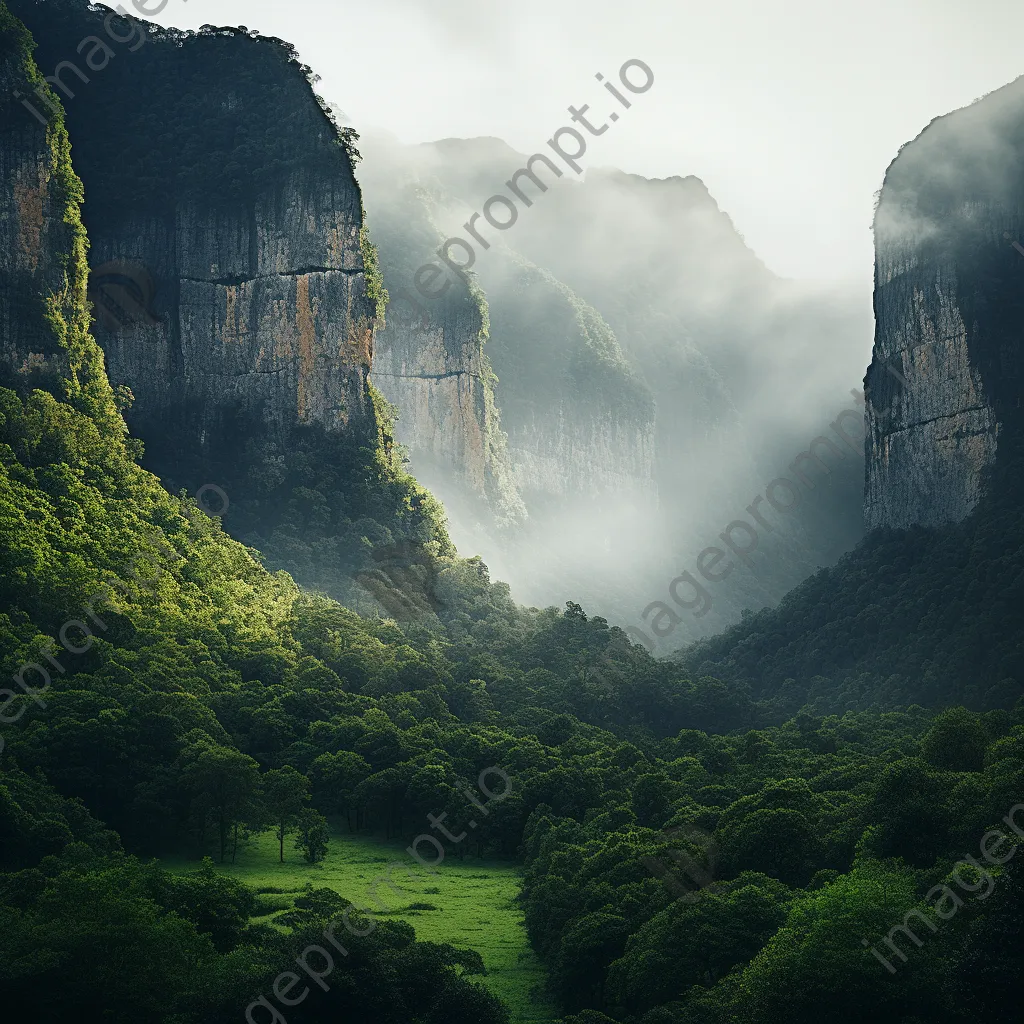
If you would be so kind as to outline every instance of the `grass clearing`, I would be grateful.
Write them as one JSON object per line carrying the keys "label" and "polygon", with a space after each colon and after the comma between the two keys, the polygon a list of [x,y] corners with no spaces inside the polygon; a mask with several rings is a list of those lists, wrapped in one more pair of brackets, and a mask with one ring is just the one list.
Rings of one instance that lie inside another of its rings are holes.
{"label": "grass clearing", "polygon": [[[334,889],[344,898],[374,909],[374,917],[386,920],[405,920],[413,926],[418,938],[477,950],[488,972],[481,981],[508,1004],[514,1024],[549,1024],[557,1018],[556,1006],[543,992],[545,970],[528,944],[522,914],[516,901],[519,891],[519,877],[515,864],[469,858],[460,862],[451,850],[433,875],[426,873],[405,851],[405,844],[332,831],[331,846],[325,863],[310,867],[286,841],[286,864],[278,864],[278,842],[267,832],[239,851],[236,864],[216,865],[217,870],[243,881],[259,892],[261,915],[254,919],[271,924],[275,915],[289,908],[307,884]],[[199,862],[169,857],[163,865],[173,871],[196,870]],[[373,893],[389,910],[381,914]],[[389,864],[396,864],[386,881]]]}

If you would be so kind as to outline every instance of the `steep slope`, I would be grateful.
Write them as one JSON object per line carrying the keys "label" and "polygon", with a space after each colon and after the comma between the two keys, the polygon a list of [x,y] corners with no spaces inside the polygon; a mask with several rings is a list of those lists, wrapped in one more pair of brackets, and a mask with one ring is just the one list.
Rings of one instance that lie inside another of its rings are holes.
{"label": "steep slope", "polygon": [[992,474],[1006,453],[1019,445],[1024,419],[1020,410],[1024,368],[1019,337],[1024,303],[1024,257],[1017,248],[1024,231],[1024,81],[1020,79],[967,107],[937,119],[901,151],[888,169],[876,214],[876,339],[866,384],[874,407],[869,423],[866,515],[869,526],[901,527],[961,521],[992,486]]}
{"label": "steep slope", "polygon": [[[233,28],[184,33],[151,26],[143,41],[91,58],[82,82],[67,68],[59,77],[79,171],[86,185],[84,216],[92,241],[92,296],[97,308],[96,336],[106,352],[112,382],[132,392],[125,417],[147,446],[146,464],[173,490],[213,482],[230,495],[229,529],[281,567],[356,604],[374,601],[353,579],[376,570],[398,544],[415,563],[449,547],[437,504],[402,471],[386,407],[369,383],[375,330],[385,302],[374,253],[364,232],[360,191],[353,175],[353,135],[337,128],[310,88],[310,74],[287,44]],[[14,7],[40,35],[39,63],[56,68],[84,37],[128,39],[145,28],[71,0],[17,0]]]}

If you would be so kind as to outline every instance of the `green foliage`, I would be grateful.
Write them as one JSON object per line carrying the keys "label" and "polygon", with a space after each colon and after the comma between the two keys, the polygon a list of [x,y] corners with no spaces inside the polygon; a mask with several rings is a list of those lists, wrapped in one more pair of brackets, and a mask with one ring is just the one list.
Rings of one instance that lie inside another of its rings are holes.
{"label": "green foliage", "polygon": [[378,322],[378,329],[383,329],[385,325],[385,316],[389,296],[384,284],[383,276],[380,266],[378,250],[371,240],[368,225],[364,222],[360,232],[360,243],[368,294],[369,298],[375,303],[376,315]]}
{"label": "green foliage", "polygon": [[296,823],[296,833],[295,848],[301,851],[307,862],[314,864],[323,861],[326,856],[329,846],[330,835],[326,818],[317,811],[310,808],[303,808],[298,815]]}

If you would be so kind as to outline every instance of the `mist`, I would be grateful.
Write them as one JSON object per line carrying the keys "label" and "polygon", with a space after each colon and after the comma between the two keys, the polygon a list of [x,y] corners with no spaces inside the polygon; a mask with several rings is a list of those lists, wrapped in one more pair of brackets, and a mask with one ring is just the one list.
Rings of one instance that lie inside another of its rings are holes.
{"label": "mist", "polygon": [[[497,377],[494,394],[526,517],[499,530],[467,489],[459,466],[410,435],[400,413],[396,434],[410,449],[410,470],[445,502],[453,538],[463,554],[479,554],[520,600],[541,606],[576,600],[619,625],[648,629],[671,583],[687,570],[698,584],[673,596],[694,605],[663,637],[648,632],[650,644],[669,647],[720,629],[743,613],[770,604],[820,566],[831,564],[860,538],[863,454],[859,435],[849,442],[849,424],[863,418],[854,398],[872,350],[870,296],[854,287],[787,280],[775,275],[749,247],[704,183],[691,175],[655,181],[602,166],[556,177],[546,166],[534,164],[545,188],[527,184],[529,205],[521,200],[514,224],[502,232],[478,220],[475,235],[465,228],[490,195],[510,193],[506,183],[528,158],[497,139],[448,140],[413,147],[376,132],[363,136],[358,173],[390,292],[414,297],[417,269],[433,261],[438,270],[418,300],[426,317],[448,324],[425,296],[467,279],[486,298],[490,324],[484,352]],[[816,448],[823,461],[802,463],[800,508],[761,520],[757,538],[747,537],[728,577],[713,583],[698,576],[697,558],[712,545],[727,553],[748,505],[823,434],[833,440]],[[556,458],[544,456],[566,429],[545,424],[546,405],[564,401],[574,424],[603,409],[613,426],[595,419],[599,457],[577,473],[574,460],[588,450],[586,438]],[[610,388],[589,390],[572,375],[582,338],[621,374]],[[649,398],[653,412],[629,443],[618,396],[634,388]],[[402,316],[384,333],[408,331],[409,317]],[[845,410],[846,435],[828,427]],[[420,234],[428,223],[436,232],[427,245]],[[411,228],[409,203],[418,210],[419,225]],[[561,390],[550,382],[572,378]]]}

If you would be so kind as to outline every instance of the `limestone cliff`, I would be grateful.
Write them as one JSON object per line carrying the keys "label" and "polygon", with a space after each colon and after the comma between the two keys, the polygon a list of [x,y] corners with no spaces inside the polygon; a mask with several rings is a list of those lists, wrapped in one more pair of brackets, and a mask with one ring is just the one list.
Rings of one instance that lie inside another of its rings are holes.
{"label": "limestone cliff", "polygon": [[273,437],[284,438],[295,425],[319,425],[330,431],[368,431],[374,421],[366,382],[372,355],[375,308],[369,295],[360,247],[361,223],[358,192],[341,162],[333,180],[297,173],[254,196],[247,204],[220,208],[212,215],[197,199],[185,198],[161,212],[131,211],[90,220],[93,268],[115,263],[143,266],[160,284],[151,322],[96,327],[112,382],[129,385],[137,399],[129,423],[157,450],[162,448],[158,433],[171,432],[177,445],[184,443],[217,455],[217,445],[240,424],[257,423]]}
{"label": "limestone cliff", "polygon": [[[84,83],[68,70],[61,75],[77,167],[86,184],[85,221],[91,237],[91,268],[101,278],[92,298],[112,315],[99,316],[95,333],[106,353],[110,381],[130,387],[136,400],[127,417],[165,473],[178,471],[182,449],[219,462],[226,439],[244,427],[280,440],[298,425],[371,436],[377,431],[367,386],[377,305],[363,265],[361,199],[348,154],[327,114],[319,108],[291,52],[282,44],[233,30],[181,33],[153,28],[137,51],[127,45],[98,70],[83,64]],[[21,1],[16,4],[39,37],[39,61],[46,68],[75,50],[68,43],[90,31],[113,47],[103,14],[78,5]],[[252,136],[279,130],[291,152],[267,151]],[[152,281],[152,296],[133,307],[104,278],[136,294]],[[131,30],[125,19],[113,19],[113,36],[124,38]],[[57,10],[69,20],[52,25]]]}
{"label": "limestone cliff", "polygon": [[868,527],[930,525],[963,520],[992,486],[1004,452],[1012,449],[1021,430],[1022,361],[1020,343],[1024,296],[1024,256],[1012,245],[1024,238],[1024,79],[1020,79],[969,106],[933,121],[915,140],[904,147],[888,169],[875,218],[876,257],[875,284],[876,336],[872,362],[865,381],[869,402],[867,450],[866,517]]}
{"label": "limestone cliff", "polygon": [[370,577],[398,551],[407,563],[451,551],[438,503],[403,471],[385,403],[369,382],[375,331],[385,309],[376,255],[365,230],[360,189],[353,173],[355,133],[338,127],[311,88],[312,75],[288,44],[241,29],[208,27],[193,33],[142,25],[74,0],[11,0],[37,38],[40,66],[57,68],[87,35],[107,42],[82,61],[82,81],[67,69],[57,79],[78,171],[86,187],[83,215],[91,240],[90,296],[95,304],[95,333],[106,354],[111,383],[121,387],[129,426],[146,444],[146,464],[173,490],[214,483],[230,497],[226,528],[305,584],[324,589],[356,607],[373,607],[352,580]]}

